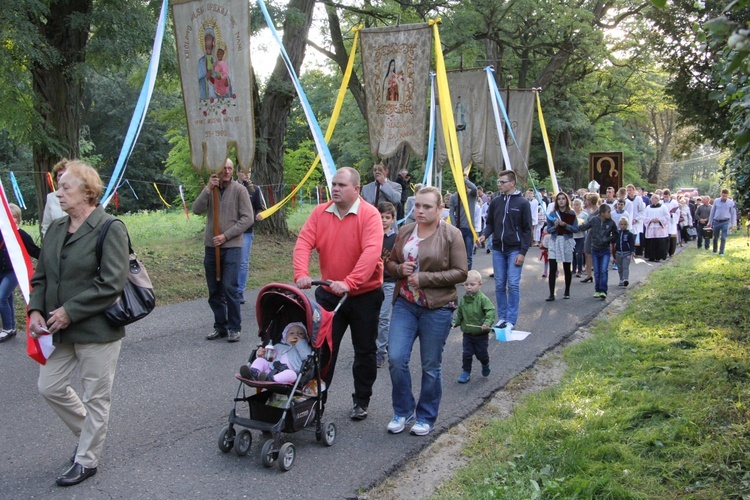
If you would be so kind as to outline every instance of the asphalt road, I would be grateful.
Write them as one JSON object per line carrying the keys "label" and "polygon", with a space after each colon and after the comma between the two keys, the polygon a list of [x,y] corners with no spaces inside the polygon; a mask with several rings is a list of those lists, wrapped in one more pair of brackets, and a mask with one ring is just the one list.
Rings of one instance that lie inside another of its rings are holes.
{"label": "asphalt road", "polygon": [[[379,370],[367,420],[355,423],[347,417],[350,409],[352,349],[347,335],[344,340],[326,410],[326,419],[335,423],[338,431],[335,443],[330,449],[315,441],[314,432],[305,430],[284,437],[296,446],[297,456],[292,470],[283,474],[277,466],[266,470],[260,463],[260,449],[265,438],[255,431],[249,456],[243,457],[218,451],[217,436],[225,422],[238,386],[234,376],[256,342],[255,291],[248,291],[243,309],[243,338],[238,344],[203,340],[213,325],[209,307],[204,300],[157,308],[150,316],[128,328],[115,378],[109,433],[97,475],[78,486],[59,489],[53,480],[69,466],[67,460],[77,445],[71,433],[37,394],[38,366],[25,355],[25,339],[21,336],[0,346],[0,397],[4,424],[0,429],[0,498],[242,498],[267,499],[290,498],[350,498],[383,480],[427,446],[437,435],[466,418],[506,383],[534,363],[538,357],[596,316],[612,299],[627,291],[617,286],[617,271],[610,271],[610,295],[606,303],[593,298],[593,284],[582,284],[574,278],[571,300],[562,300],[563,276],[558,279],[558,300],[547,304],[547,282],[542,277],[538,249],[530,249],[522,276],[521,312],[518,329],[533,332],[525,341],[508,343],[490,342],[492,373],[487,379],[480,376],[476,360],[472,382],[462,386],[455,382],[461,370],[461,333],[454,329],[445,348],[443,367],[443,397],[436,429],[426,437],[387,434],[386,427],[392,416],[388,368]],[[474,258],[474,267],[485,276],[483,291],[494,301],[491,259],[481,248]],[[643,263],[631,266],[630,289],[661,264]],[[412,368],[415,388],[419,388],[418,351],[415,347]]]}

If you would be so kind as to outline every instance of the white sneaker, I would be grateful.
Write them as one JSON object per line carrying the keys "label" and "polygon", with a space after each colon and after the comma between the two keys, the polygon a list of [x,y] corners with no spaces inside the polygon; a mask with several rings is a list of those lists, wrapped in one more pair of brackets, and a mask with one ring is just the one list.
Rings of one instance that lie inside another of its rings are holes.
{"label": "white sneaker", "polygon": [[394,417],[387,427],[388,432],[395,434],[401,433],[405,428],[406,424],[413,422],[415,418],[414,412],[408,417],[402,417],[394,416]]}
{"label": "white sneaker", "polygon": [[509,322],[508,322],[505,327],[508,332],[512,331],[514,327],[514,324]]}
{"label": "white sneaker", "polygon": [[506,323],[507,322],[503,319],[500,319],[495,325],[495,327],[500,328],[504,328],[504,323]]}
{"label": "white sneaker", "polygon": [[411,435],[422,436],[427,435],[432,429],[431,425],[425,422],[417,421],[412,427],[410,431]]}

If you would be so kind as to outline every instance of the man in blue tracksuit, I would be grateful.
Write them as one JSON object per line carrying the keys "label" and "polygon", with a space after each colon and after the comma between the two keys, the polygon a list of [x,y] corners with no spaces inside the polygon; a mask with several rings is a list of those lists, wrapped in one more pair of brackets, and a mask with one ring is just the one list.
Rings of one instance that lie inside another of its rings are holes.
{"label": "man in blue tracksuit", "polygon": [[520,284],[522,267],[532,239],[532,221],[529,203],[516,188],[516,177],[514,171],[506,170],[499,174],[497,184],[499,193],[490,201],[485,228],[479,238],[480,245],[492,233],[493,262],[498,318],[498,327],[512,329],[517,323],[520,299]]}

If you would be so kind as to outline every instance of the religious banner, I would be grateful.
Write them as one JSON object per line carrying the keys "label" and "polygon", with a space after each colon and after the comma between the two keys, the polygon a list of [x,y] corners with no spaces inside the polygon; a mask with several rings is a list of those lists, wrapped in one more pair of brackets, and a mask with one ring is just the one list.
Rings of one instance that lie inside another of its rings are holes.
{"label": "religious banner", "polygon": [[371,154],[381,159],[395,155],[404,144],[419,157],[424,157],[425,151],[427,108],[432,37],[429,24],[422,23],[392,27],[361,29],[360,34]]}
{"label": "religious banner", "polygon": [[237,166],[246,171],[252,163],[254,152],[254,137],[250,48],[250,15],[248,2],[240,0],[174,0],[172,7],[180,72],[190,143],[192,165],[199,170],[206,168],[216,173],[222,168],[231,146],[236,146]]}
{"label": "religious banner", "polygon": [[596,181],[600,186],[599,191],[602,195],[606,194],[607,187],[613,187],[616,191],[623,186],[623,152],[600,152],[598,153],[589,153],[590,181]]}
{"label": "religious banner", "polygon": [[[528,174],[526,166],[530,148],[534,111],[534,95],[532,91],[521,90],[501,91],[501,97],[511,123],[513,134],[518,142],[518,147],[514,142],[502,114],[495,117],[490,99],[490,91],[485,70],[448,73],[448,79],[455,123],[461,157],[462,168],[467,168],[470,164],[486,173],[506,170],[503,159],[497,124],[501,124],[511,165],[509,169],[515,172],[520,182],[524,183]],[[437,163],[442,166],[447,162],[447,157],[441,121],[437,122]]]}

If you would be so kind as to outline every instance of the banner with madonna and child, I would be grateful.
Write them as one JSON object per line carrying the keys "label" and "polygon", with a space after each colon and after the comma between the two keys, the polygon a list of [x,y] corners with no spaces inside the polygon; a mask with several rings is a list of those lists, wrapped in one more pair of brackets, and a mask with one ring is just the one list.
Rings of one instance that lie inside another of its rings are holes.
{"label": "banner with madonna and child", "polygon": [[254,137],[250,48],[250,21],[249,2],[241,0],[208,1],[204,0],[174,0],[172,7],[184,103],[186,112],[192,164],[197,169],[207,168],[215,172],[222,168],[231,146],[235,146],[239,169],[247,170],[252,163],[254,151]]}

